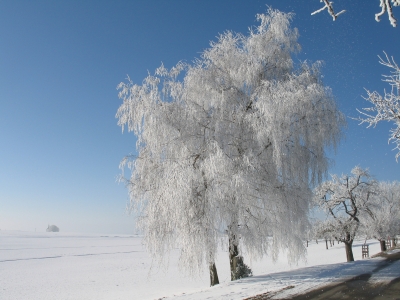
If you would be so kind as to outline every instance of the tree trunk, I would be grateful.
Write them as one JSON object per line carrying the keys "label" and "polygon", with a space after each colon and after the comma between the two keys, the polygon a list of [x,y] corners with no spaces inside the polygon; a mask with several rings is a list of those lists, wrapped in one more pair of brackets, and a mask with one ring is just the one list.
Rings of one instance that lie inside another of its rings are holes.
{"label": "tree trunk", "polygon": [[352,250],[352,246],[353,240],[348,241],[350,242],[345,241],[345,243],[344,241],[345,245],[346,254],[347,262],[355,261],[354,260],[353,252]]}
{"label": "tree trunk", "polygon": [[213,286],[219,284],[219,280],[215,263],[214,262],[209,264],[210,278],[210,286]]}
{"label": "tree trunk", "polygon": [[392,238],[392,247],[396,247],[396,238]]}
{"label": "tree trunk", "polygon": [[328,251],[328,240],[326,238],[325,242],[326,240],[326,248]]}
{"label": "tree trunk", "polygon": [[385,240],[379,240],[381,249],[382,252],[387,251],[386,244]]}
{"label": "tree trunk", "polygon": [[240,261],[238,249],[238,245],[237,244],[234,236],[229,236],[229,258],[230,262],[231,280],[233,281],[237,279],[236,272],[237,268],[239,265]]}
{"label": "tree trunk", "polygon": [[308,243],[309,243],[307,239],[307,246],[308,248]]}

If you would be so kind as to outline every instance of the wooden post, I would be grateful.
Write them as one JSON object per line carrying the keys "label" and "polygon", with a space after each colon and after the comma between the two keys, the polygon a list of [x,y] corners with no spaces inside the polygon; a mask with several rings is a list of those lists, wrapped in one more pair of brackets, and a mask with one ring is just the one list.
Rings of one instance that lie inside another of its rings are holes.
{"label": "wooden post", "polygon": [[391,247],[391,239],[389,238],[387,238],[386,243],[386,250],[390,249]]}

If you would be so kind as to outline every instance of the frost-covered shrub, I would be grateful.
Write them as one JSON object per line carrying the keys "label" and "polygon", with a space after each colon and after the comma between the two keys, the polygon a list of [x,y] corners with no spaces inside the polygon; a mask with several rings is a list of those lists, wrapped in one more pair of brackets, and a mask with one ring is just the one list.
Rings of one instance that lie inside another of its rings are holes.
{"label": "frost-covered shrub", "polygon": [[251,277],[253,274],[251,268],[243,262],[243,257],[239,256],[238,259],[239,262],[234,275],[235,278],[238,279],[249,277]]}
{"label": "frost-covered shrub", "polygon": [[59,228],[55,225],[48,225],[47,230],[46,228],[46,232],[59,232]]}

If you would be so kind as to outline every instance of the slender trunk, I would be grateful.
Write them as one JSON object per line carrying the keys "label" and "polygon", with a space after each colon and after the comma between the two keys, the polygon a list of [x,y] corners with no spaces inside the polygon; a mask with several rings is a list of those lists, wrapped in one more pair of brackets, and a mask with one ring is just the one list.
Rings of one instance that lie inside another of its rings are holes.
{"label": "slender trunk", "polygon": [[328,251],[328,240],[326,238],[325,242],[326,240],[326,248]]}
{"label": "slender trunk", "polygon": [[318,240],[316,238],[316,244],[318,244]]}
{"label": "slender trunk", "polygon": [[349,240],[351,241],[344,241],[346,253],[347,262],[355,261],[354,260],[353,252],[352,250],[352,246],[353,240]]}
{"label": "slender trunk", "polygon": [[211,264],[211,261],[209,265],[210,277],[210,286],[213,286],[219,284],[219,280],[215,263],[213,261]]}
{"label": "slender trunk", "polygon": [[396,247],[396,238],[392,238],[392,247]]}
{"label": "slender trunk", "polygon": [[386,245],[386,241],[384,240],[379,240],[381,249],[382,252],[387,251]]}
{"label": "slender trunk", "polygon": [[307,239],[307,246],[308,248],[308,243],[309,243]]}

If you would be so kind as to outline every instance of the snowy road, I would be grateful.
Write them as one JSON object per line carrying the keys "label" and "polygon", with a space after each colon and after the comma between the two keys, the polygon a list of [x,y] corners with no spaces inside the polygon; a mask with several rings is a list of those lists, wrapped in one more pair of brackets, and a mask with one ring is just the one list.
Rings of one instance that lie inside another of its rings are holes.
{"label": "snowy road", "polygon": [[[173,298],[177,300],[189,299],[193,300],[208,299],[243,299],[248,298],[252,300],[271,299],[290,299],[296,295],[308,293],[314,290],[323,289],[330,285],[337,286],[339,283],[350,280],[362,274],[368,274],[368,284],[373,285],[382,284],[386,284],[395,279],[400,277],[400,260],[390,264],[386,264],[384,258],[373,258],[375,259],[360,260],[355,262],[316,266],[289,271],[256,276],[246,279],[228,283],[204,290],[198,293],[185,295]],[[261,295],[264,297],[250,297],[255,295]],[[320,299],[330,299],[329,297],[325,298]]]}

